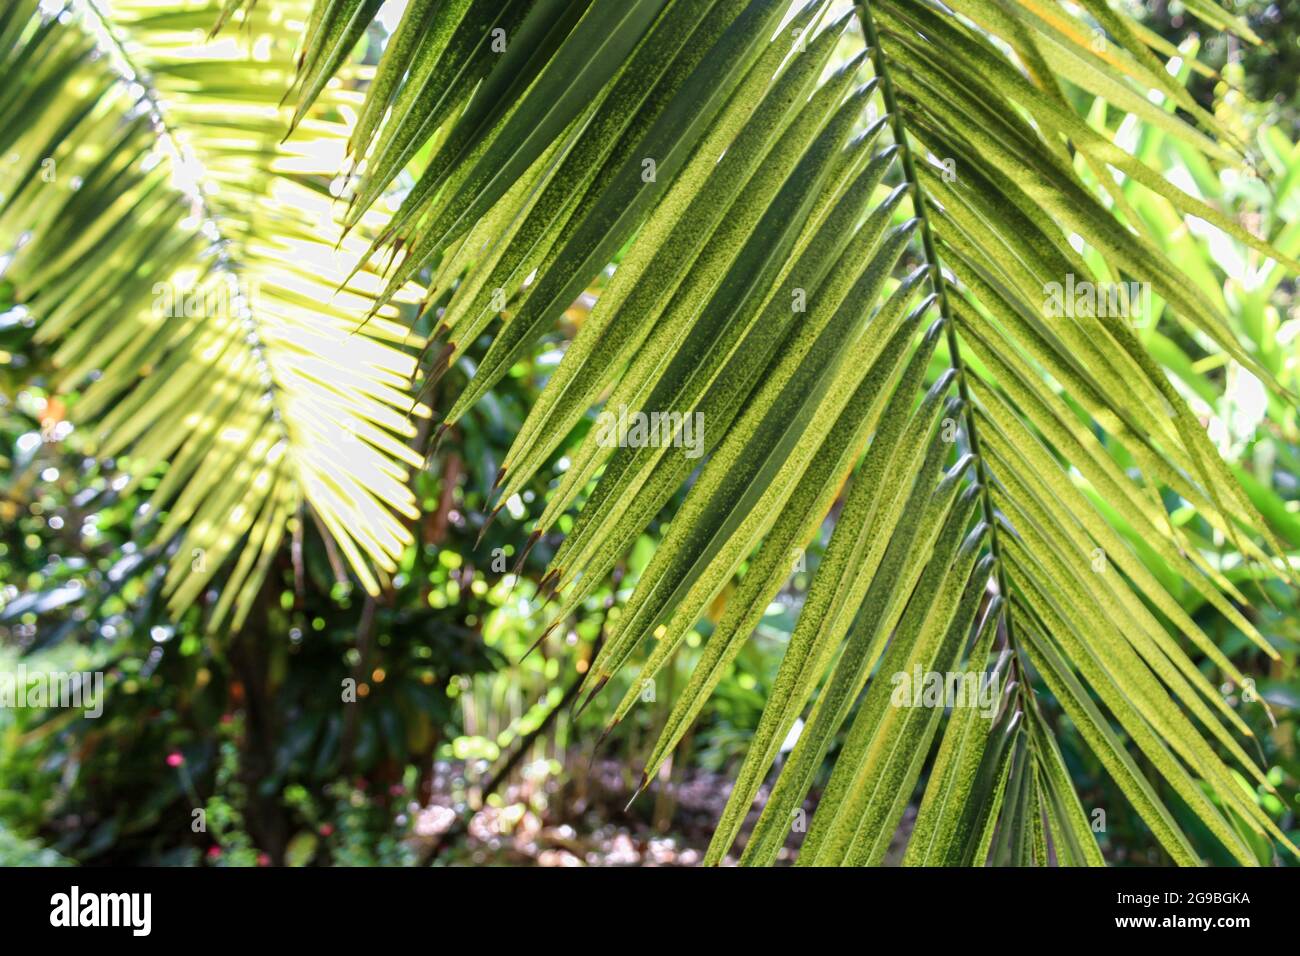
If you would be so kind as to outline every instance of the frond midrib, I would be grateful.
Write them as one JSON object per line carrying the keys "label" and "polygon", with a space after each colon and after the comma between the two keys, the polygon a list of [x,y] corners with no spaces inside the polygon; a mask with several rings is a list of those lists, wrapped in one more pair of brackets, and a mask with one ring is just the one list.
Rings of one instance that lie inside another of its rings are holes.
{"label": "frond midrib", "polygon": [[[919,220],[923,251],[943,324],[950,364],[956,375],[957,388],[962,402],[962,415],[980,487],[982,517],[988,528],[990,548],[996,562],[994,571],[998,590],[1005,597],[1011,596],[1006,581],[996,511],[991,498],[989,473],[981,448],[972,399],[966,379],[966,365],[961,356],[954,320],[928,213],[925,192],[916,171],[914,158],[903,115],[897,100],[885,53],[872,17],[869,0],[855,0],[855,6],[875,73],[881,79],[881,91],[894,139],[900,150],[902,168],[913,202],[915,214]],[[1021,655],[1015,639],[1009,602],[1004,607],[1003,618],[1008,644],[1013,650],[1013,662],[1017,675],[1023,678]],[[1021,678],[1017,690],[1023,702],[1026,682]]]}
{"label": "frond midrib", "polygon": [[[208,247],[215,255],[215,271],[234,280],[234,289],[240,289],[240,270],[229,251],[237,242],[222,232],[220,219],[209,202],[207,182],[211,178],[207,168],[195,152],[188,147],[167,114],[150,74],[136,63],[120,37],[113,19],[100,7],[99,0],[83,0],[110,47],[106,52],[111,64],[115,58],[129,71],[129,76],[123,75],[121,69],[114,67],[119,83],[133,82],[138,84],[156,126],[169,143],[176,161],[182,161],[196,173],[194,189],[187,190],[184,183],[172,181],[171,185],[192,201],[201,212],[200,232],[208,239]],[[246,307],[238,309],[238,319],[247,332],[245,341],[264,371],[264,394],[273,412],[271,418],[285,448],[292,449],[292,442],[278,403],[278,392],[273,359],[266,345],[254,310]]]}

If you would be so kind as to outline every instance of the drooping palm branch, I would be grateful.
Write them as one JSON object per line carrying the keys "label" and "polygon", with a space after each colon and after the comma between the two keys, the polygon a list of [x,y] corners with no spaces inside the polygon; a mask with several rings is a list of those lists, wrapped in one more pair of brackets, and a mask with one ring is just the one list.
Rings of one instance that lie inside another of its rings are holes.
{"label": "drooping palm branch", "polygon": [[[98,454],[118,457],[136,482],[152,479],[160,463],[169,464],[139,521],[150,541],[176,550],[167,578],[172,611],[180,613],[219,577],[221,585],[207,625],[239,627],[285,534],[310,514],[329,532],[365,587],[374,592],[412,538],[403,518],[416,515],[406,475],[423,461],[410,447],[413,378],[419,346],[392,305],[361,328],[356,317],[371,309],[380,284],[366,269],[335,295],[365,245],[359,233],[342,243],[329,186],[339,175],[348,128],[338,117],[359,103],[357,93],[329,90],[292,144],[279,145],[285,126],[278,103],[292,80],[297,18],[308,11],[291,3],[259,10],[243,23],[255,44],[232,36],[203,45],[216,13],[210,5],[88,1],[42,18],[35,0],[22,0],[1,14],[4,145],[16,172],[0,206],[0,247],[15,250],[5,272],[23,306],[37,319],[36,340],[58,344],[52,357],[61,389],[84,389],[77,415],[96,430]],[[387,219],[375,209],[362,225],[372,235]],[[399,292],[400,301],[418,301],[421,289]]]}
{"label": "drooping palm branch", "polygon": [[[1264,573],[1293,580],[1283,546],[1241,489],[1179,394],[1121,316],[1043,309],[1052,283],[1146,282],[1169,317],[1267,380],[1207,298],[1151,242],[1124,197],[1133,184],[1296,271],[1298,266],[1209,204],[1174,187],[1076,114],[1069,94],[1080,89],[1163,130],[1216,164],[1241,164],[1240,146],[1168,71],[1178,52],[1102,0],[874,0],[831,22],[827,0],[792,9],[779,0],[411,0],[350,127],[349,149],[357,165],[344,220],[353,242],[394,179],[416,160],[419,175],[358,265],[385,274],[376,309],[423,276],[452,295],[440,318],[443,369],[489,330],[493,343],[446,420],[453,423],[500,379],[611,260],[617,267],[519,434],[497,482],[504,501],[564,449],[568,466],[533,533],[534,540],[577,511],[547,579],[563,616],[604,579],[646,526],[686,487],[664,537],[586,677],[593,694],[646,649],[636,683],[652,678],[721,593],[727,602],[645,768],[647,781],[676,747],[838,498],[843,502],[708,858],[724,857],[793,727],[802,727],[744,851],[744,863],[774,861],[834,740],[843,739],[798,858],[802,864],[878,863],[924,776],[907,863],[1101,863],[1100,852],[1037,692],[1049,693],[1176,863],[1203,859],[1167,805],[1175,798],[1237,862],[1259,863],[1255,844],[1294,847],[1249,791],[1271,787],[1247,749],[1251,730],[1216,685],[1246,679],[1147,567],[1150,553],[1269,655],[1276,654],[1243,613],[1247,600],[1169,514],[1166,497],[1182,501]],[[306,23],[290,124],[309,132],[313,109],[343,95],[332,83],[380,5],[374,0],[317,0]],[[1002,696],[997,711],[894,706],[892,676],[920,671],[991,673]],[[598,407],[672,414],[677,439],[702,414],[704,458],[684,454],[680,442],[608,441],[580,424]],[[283,5],[228,3],[230,36]],[[1213,28],[1250,32],[1208,1],[1187,6]],[[214,76],[188,76],[190,91],[221,89]],[[1191,660],[1194,651],[1218,672],[1213,680]]]}

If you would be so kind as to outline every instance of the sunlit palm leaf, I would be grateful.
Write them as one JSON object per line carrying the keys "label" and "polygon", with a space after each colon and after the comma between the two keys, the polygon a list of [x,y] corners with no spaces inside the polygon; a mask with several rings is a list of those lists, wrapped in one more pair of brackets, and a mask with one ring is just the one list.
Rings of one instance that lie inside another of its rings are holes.
{"label": "sunlit palm leaf", "polygon": [[[738,570],[744,573],[645,767],[647,780],[675,748],[853,471],[851,485],[708,858],[722,859],[796,720],[806,721],[745,851],[746,863],[773,860],[833,738],[848,732],[799,862],[878,863],[917,783],[931,766],[908,862],[1101,862],[1032,691],[1046,686],[1176,861],[1199,858],[1127,751],[1131,744],[1239,862],[1256,862],[1237,828],[1290,843],[1233,779],[1237,771],[1269,786],[1238,739],[1250,730],[1182,649],[1179,633],[1235,684],[1244,678],[1168,593],[1114,524],[1117,518],[1266,653],[1274,653],[1239,608],[1244,598],[1170,518],[1160,494],[1175,492],[1245,555],[1287,578],[1282,549],[1179,396],[1121,318],[1044,313],[1051,282],[1145,281],[1176,318],[1261,375],[1216,308],[1143,233],[1127,199],[1133,184],[1294,269],[1298,265],[1197,197],[1178,190],[1076,114],[1064,90],[1074,85],[1142,118],[1215,163],[1240,162],[1239,144],[1165,70],[1172,48],[1102,1],[860,2],[874,82],[853,92],[862,61],[820,76],[845,23],[823,24],[828,4],[810,2],[773,38],[781,4],[669,3],[589,108],[563,111],[550,142],[530,142],[519,162],[538,178],[513,195],[486,184],[521,142],[512,134],[563,105],[528,93],[476,106],[474,88],[537,91],[543,77],[576,73],[565,39],[494,63],[481,48],[494,23],[538,12],[471,0],[440,5],[421,31],[426,4],[413,3],[374,87],[358,152],[380,139],[362,171],[359,209],[405,164],[401,157],[438,130],[439,147],[391,237],[406,254],[390,275],[398,283],[455,247],[467,272],[443,318],[453,357],[500,315],[494,345],[450,415],[455,419],[497,380],[626,241],[636,236],[512,447],[499,482],[507,498],[546,465],[591,408],[704,415],[703,462],[662,441],[649,447],[593,427],[575,449],[533,537],[550,531],[567,508],[579,509],[548,576],[563,617],[606,574],[698,468],[663,540],[586,677],[593,694],[651,642],[639,679],[651,679]],[[998,720],[892,708],[888,676],[910,670],[971,669],[1004,678]],[[900,287],[889,277],[911,235],[925,268]],[[576,18],[570,39],[612,12],[602,3],[559,5]],[[1235,19],[1206,1],[1191,11],[1210,25],[1252,37]],[[909,187],[914,218],[901,223],[883,177]],[[882,150],[864,112],[870,96],[895,140]],[[913,311],[915,282],[925,276],[934,292]],[[1125,474],[1111,453],[1122,446],[1140,471]],[[459,124],[446,104],[465,102],[474,122]],[[357,16],[357,2],[328,4],[331,16]],[[615,712],[618,720],[638,701],[636,684]],[[656,160],[657,178],[634,176],[645,160]],[[934,360],[952,370],[926,388]],[[471,241],[455,244],[494,201]]]}
{"label": "sunlit palm leaf", "polygon": [[[392,308],[360,327],[381,286],[376,274],[363,270],[335,294],[385,215],[375,209],[336,251],[342,232],[329,189],[342,163],[349,128],[335,119],[309,118],[293,141],[279,146],[288,114],[277,105],[293,76],[292,54],[306,5],[263,5],[237,18],[241,33],[203,44],[219,5],[122,1],[84,4],[60,20],[38,17],[35,2],[11,8],[4,64],[6,107],[0,112],[18,175],[0,210],[0,234],[13,254],[6,273],[37,324],[37,340],[51,342],[61,389],[85,388],[76,413],[95,430],[100,455],[118,457],[136,481],[151,479],[160,463],[169,463],[138,523],[151,542],[177,548],[167,580],[173,612],[189,606],[220,576],[210,627],[237,626],[247,612],[284,535],[310,508],[368,590],[375,591],[411,539],[406,521],[416,515],[407,471],[423,461],[410,447],[411,384],[419,346]],[[333,89],[317,103],[320,114],[356,109],[354,97]]]}

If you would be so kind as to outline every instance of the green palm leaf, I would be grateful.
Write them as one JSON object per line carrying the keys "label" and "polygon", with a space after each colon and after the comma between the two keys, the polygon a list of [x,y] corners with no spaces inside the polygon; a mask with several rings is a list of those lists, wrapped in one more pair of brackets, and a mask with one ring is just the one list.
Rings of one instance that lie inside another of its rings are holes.
{"label": "green palm leaf", "polygon": [[[191,604],[220,576],[209,627],[239,627],[283,538],[311,513],[337,544],[364,587],[375,593],[411,539],[406,522],[417,514],[406,476],[423,458],[409,447],[416,341],[393,309],[359,327],[379,290],[379,276],[365,270],[334,294],[367,244],[357,235],[343,243],[329,188],[343,157],[348,127],[323,115],[356,107],[355,97],[340,90],[322,98],[294,141],[278,147],[286,117],[276,104],[292,79],[295,32],[291,4],[236,15],[252,47],[232,37],[196,47],[194,31],[212,26],[216,6],[122,1],[90,4],[73,24],[38,16],[34,1],[11,8],[3,74],[15,80],[2,117],[16,161],[27,170],[0,206],[0,245],[15,249],[6,274],[37,323],[37,340],[53,343],[59,388],[84,390],[77,415],[95,430],[99,455],[117,457],[134,482],[151,481],[160,462],[169,463],[138,523],[153,542],[176,551],[166,582],[175,614]],[[370,233],[384,226],[384,216],[373,210],[363,223]],[[421,290],[411,288],[401,298],[417,302]]]}
{"label": "green palm leaf", "polygon": [[[791,553],[808,543],[863,442],[868,443],[709,857],[722,859],[791,728],[812,708],[745,852],[746,862],[772,861],[836,733],[848,733],[800,858],[807,863],[878,862],[946,721],[888,707],[889,673],[987,665],[995,638],[1012,688],[995,728],[953,712],[925,789],[915,862],[1044,861],[1096,862],[1100,859],[1029,688],[1049,684],[1176,860],[1195,860],[1150,783],[1137,777],[1111,719],[1238,860],[1252,862],[1233,826],[1287,840],[1235,785],[1220,752],[1263,787],[1268,785],[1238,739],[1250,733],[1175,639],[1181,632],[1233,682],[1244,678],[1175,602],[1110,523],[1116,511],[1209,602],[1272,654],[1238,606],[1245,599],[1171,522],[1157,491],[1175,491],[1249,556],[1287,577],[1281,546],[1124,322],[1100,315],[1044,315],[1043,291],[1069,274],[1097,282],[1140,275],[1183,321],[1260,375],[1216,309],[1147,238],[1117,221],[1129,200],[1109,184],[1109,169],[1294,269],[1296,264],[1198,198],[1178,190],[1076,115],[1061,91],[1069,83],[1134,112],[1214,162],[1234,162],[1237,145],[1166,73],[1160,45],[1102,2],[1083,4],[1083,15],[1055,4],[965,0],[946,10],[932,3],[860,3],[875,81],[849,95],[857,61],[802,93],[840,37],[840,23],[813,30],[826,5],[812,2],[793,16],[800,51],[787,57],[785,32],[728,68],[735,90],[718,112],[693,112],[693,78],[717,79],[721,56],[706,56],[684,80],[669,69],[640,112],[597,101],[587,124],[632,116],[598,174],[548,180],[577,202],[505,200],[537,225],[495,234],[496,246],[451,298],[449,333],[456,352],[489,325],[488,288],[511,299],[487,359],[450,414],[453,420],[489,388],[626,239],[636,237],[508,455],[499,483],[508,498],[545,465],[590,408],[704,415],[706,460],[586,679],[595,694],[650,641],[640,679],[652,678],[736,573],[745,572],[646,766],[646,779],[667,759],[785,578]],[[549,533],[566,509],[578,509],[548,577],[564,617],[603,578],[698,467],[667,441],[646,448],[592,428],[577,448],[533,536]],[[908,361],[908,299],[885,280],[910,232],[883,234],[903,191],[880,197],[886,174],[908,186],[938,318]],[[450,163],[425,190],[395,281],[411,276],[456,235],[447,208],[470,174]],[[772,31],[764,4],[672,4],[640,42],[641,53],[688,32],[680,17],[746,13],[724,32],[700,35],[722,53],[747,48],[741,30]],[[710,127],[665,190],[630,177],[662,115]],[[867,97],[886,112],[895,144],[876,153],[878,125],[850,146],[837,122],[864,129]],[[912,411],[939,341],[952,369]],[[1116,466],[1108,446],[1124,446],[1142,469],[1137,481]],[[510,104],[519,124],[541,115],[526,95]],[[1192,122],[1150,104],[1152,89],[1181,106]],[[1097,194],[1079,179],[1080,163],[1105,183]],[[790,296],[803,294],[810,307],[791,321]],[[1107,271],[1096,275],[1078,249],[1099,255]],[[635,686],[616,710],[616,721],[637,703]],[[961,402],[940,412],[943,395],[955,385]],[[544,71],[564,68],[562,43]],[[967,811],[980,793],[984,816]]]}

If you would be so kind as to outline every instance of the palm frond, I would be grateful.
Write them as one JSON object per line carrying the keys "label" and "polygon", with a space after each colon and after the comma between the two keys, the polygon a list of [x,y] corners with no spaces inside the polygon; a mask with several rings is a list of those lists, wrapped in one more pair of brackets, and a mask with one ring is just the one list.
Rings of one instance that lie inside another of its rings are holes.
{"label": "palm frond", "polygon": [[[1239,863],[1258,863],[1243,833],[1294,846],[1236,781],[1270,787],[1243,744],[1251,731],[1187,652],[1192,647],[1234,684],[1245,678],[1148,569],[1131,533],[1267,654],[1276,654],[1242,611],[1246,599],[1170,516],[1162,497],[1173,493],[1267,573],[1293,581],[1282,545],[1233,477],[1182,398],[1121,316],[1045,306],[1052,284],[1145,282],[1175,321],[1267,380],[1213,303],[1154,244],[1126,197],[1140,187],[1180,217],[1198,217],[1294,272],[1299,265],[1209,203],[1174,186],[1075,111],[1066,92],[1075,87],[1151,124],[1215,165],[1243,163],[1241,146],[1167,69],[1175,50],[1104,1],[858,2],[866,51],[827,75],[830,56],[854,37],[818,0],[792,12],[765,0],[653,4],[463,2],[410,5],[364,108],[354,218],[428,140],[433,156],[376,250],[401,249],[390,289],[458,249],[442,330],[451,359],[496,322],[491,348],[448,418],[455,420],[503,375],[617,251],[618,265],[510,450],[497,484],[508,499],[564,449],[567,466],[530,541],[577,509],[547,578],[563,616],[606,576],[655,517],[687,487],[668,530],[585,678],[593,695],[651,644],[617,721],[737,574],[741,574],[644,770],[647,781],[673,752],[849,479],[846,496],[708,858],[723,858],[792,728],[803,725],[743,855],[746,863],[773,861],[834,739],[846,735],[799,857],[803,864],[878,863],[919,780],[927,776],[908,862],[1100,862],[1101,857],[1033,688],[1045,687],[1176,862],[1201,859],[1165,805],[1173,794]],[[893,707],[890,676],[915,671],[980,672],[1002,689],[996,715]],[[645,443],[621,429],[638,412],[668,416],[671,439]],[[588,29],[630,49],[620,65],[584,62]],[[327,45],[309,41],[299,109],[319,86]],[[1190,11],[1210,25],[1254,39],[1237,19],[1207,1]],[[362,2],[317,4],[322,23],[355,22]],[[694,414],[703,420],[702,459],[682,452]],[[537,19],[562,28],[510,47]],[[611,429],[577,427],[602,402]],[[511,39],[494,60],[487,39],[498,29]],[[1159,778],[1148,781],[1133,760],[1134,747]]]}
{"label": "palm frond", "polygon": [[[98,455],[117,458],[134,482],[157,482],[139,526],[156,546],[176,549],[166,581],[175,614],[190,606],[220,576],[209,627],[239,627],[284,536],[310,512],[338,545],[365,588],[375,593],[411,539],[405,520],[416,515],[407,472],[423,462],[411,447],[413,402],[411,388],[420,342],[391,307],[361,326],[380,289],[379,276],[365,269],[334,294],[387,216],[374,209],[346,241],[331,185],[337,178],[349,129],[338,117],[360,105],[357,95],[329,89],[294,141],[280,145],[288,115],[277,104],[291,83],[298,30],[293,4],[265,5],[239,17],[241,35],[195,45],[216,20],[215,3],[90,2],[53,17],[26,0],[6,10],[3,62],[5,148],[21,171],[0,207],[0,246],[13,251],[5,273],[36,324],[37,341],[51,343],[59,389],[85,391],[76,406],[80,421],[95,428]],[[420,289],[402,289],[400,302],[418,302]]]}

